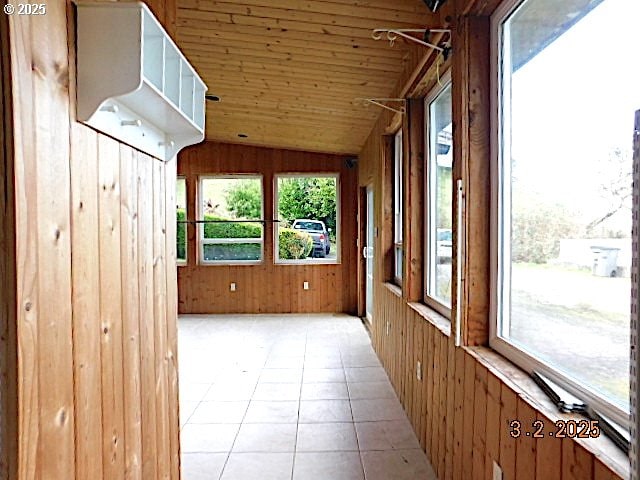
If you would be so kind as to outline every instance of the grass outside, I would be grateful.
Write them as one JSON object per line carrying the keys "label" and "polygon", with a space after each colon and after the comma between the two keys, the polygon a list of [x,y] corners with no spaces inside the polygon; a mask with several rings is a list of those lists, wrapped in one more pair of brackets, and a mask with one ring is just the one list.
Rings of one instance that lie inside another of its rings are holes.
{"label": "grass outside", "polygon": [[513,264],[510,337],[543,359],[581,382],[591,385],[623,408],[628,408],[629,386],[629,330],[630,278],[595,277],[590,271],[557,265]]}

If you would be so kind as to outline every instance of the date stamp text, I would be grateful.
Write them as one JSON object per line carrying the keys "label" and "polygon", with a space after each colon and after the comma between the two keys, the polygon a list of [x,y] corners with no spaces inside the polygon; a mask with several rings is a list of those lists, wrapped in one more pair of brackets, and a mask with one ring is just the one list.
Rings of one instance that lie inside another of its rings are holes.
{"label": "date stamp text", "polygon": [[553,426],[546,426],[544,421],[540,420],[535,420],[529,425],[516,419],[509,421],[509,434],[512,438],[529,437],[538,439],[547,437],[562,438],[595,438],[599,437],[601,433],[599,425],[597,420],[559,420],[554,422]]}
{"label": "date stamp text", "polygon": [[10,3],[6,3],[3,8],[4,13],[7,15],[46,15],[46,3],[20,3],[16,4]]}

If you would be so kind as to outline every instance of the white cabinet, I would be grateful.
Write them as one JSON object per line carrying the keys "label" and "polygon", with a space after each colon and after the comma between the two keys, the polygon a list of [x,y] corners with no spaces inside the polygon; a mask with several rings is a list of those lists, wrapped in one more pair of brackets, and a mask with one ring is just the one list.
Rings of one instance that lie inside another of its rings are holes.
{"label": "white cabinet", "polygon": [[142,2],[100,2],[77,0],[77,119],[121,141],[160,159],[170,160],[184,147],[204,140],[206,86],[147,7]]}

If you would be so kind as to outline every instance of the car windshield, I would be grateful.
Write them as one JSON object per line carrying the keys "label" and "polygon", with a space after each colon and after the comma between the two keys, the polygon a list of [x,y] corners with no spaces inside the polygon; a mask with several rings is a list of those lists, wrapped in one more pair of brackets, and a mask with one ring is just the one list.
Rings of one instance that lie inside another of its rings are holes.
{"label": "car windshield", "polygon": [[300,222],[296,222],[294,226],[295,229],[321,231],[323,230],[322,225],[322,224],[318,222],[308,221],[304,221]]}

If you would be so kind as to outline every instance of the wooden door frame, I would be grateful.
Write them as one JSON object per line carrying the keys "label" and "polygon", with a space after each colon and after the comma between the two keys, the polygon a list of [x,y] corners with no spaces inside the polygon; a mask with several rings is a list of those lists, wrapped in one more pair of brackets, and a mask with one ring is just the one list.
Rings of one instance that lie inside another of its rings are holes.
{"label": "wooden door frame", "polygon": [[16,280],[16,261],[14,167],[12,90],[11,85],[9,16],[0,14],[0,115],[2,119],[0,130],[0,283],[2,287],[0,291],[0,383],[2,387],[0,394],[0,480],[5,480],[18,478],[17,466],[18,462],[18,379]]}
{"label": "wooden door frame", "polygon": [[367,186],[360,186],[358,194],[358,213],[357,218],[358,224],[357,228],[358,234],[357,248],[358,256],[357,268],[358,276],[358,315],[361,319],[366,317],[366,260],[361,253],[366,243],[367,200]]}

